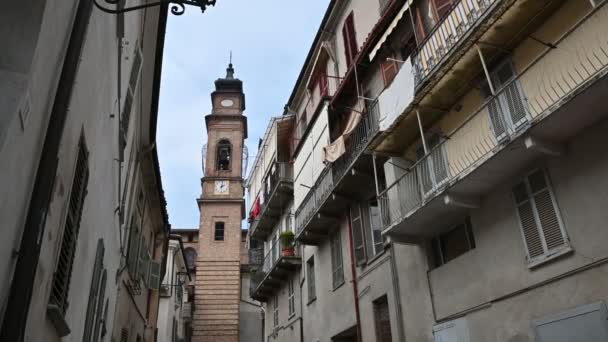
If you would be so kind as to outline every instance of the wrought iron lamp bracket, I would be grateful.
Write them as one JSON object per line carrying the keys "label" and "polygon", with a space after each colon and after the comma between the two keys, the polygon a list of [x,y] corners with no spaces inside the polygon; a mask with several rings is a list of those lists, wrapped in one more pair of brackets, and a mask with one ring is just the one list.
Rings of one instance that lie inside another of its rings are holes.
{"label": "wrought iron lamp bracket", "polygon": [[[215,6],[216,0],[159,0],[139,5],[127,7],[121,7],[120,4],[124,3],[124,0],[94,0],[95,6],[106,13],[119,14],[133,11],[141,9],[155,7],[164,4],[171,4],[170,9],[171,13],[175,15],[180,15],[184,14],[186,5],[189,5],[199,7],[204,14],[207,6]],[[105,7],[109,5],[114,5],[114,8]],[[100,4],[101,1],[105,3],[104,5]]]}

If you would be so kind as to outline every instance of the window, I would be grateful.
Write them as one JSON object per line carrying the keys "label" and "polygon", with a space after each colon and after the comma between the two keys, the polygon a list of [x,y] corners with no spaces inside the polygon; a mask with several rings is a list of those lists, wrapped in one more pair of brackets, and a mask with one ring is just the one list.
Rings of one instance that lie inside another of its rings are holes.
{"label": "window", "polygon": [[303,137],[307,126],[307,115],[306,111],[303,111],[298,121],[298,137],[301,138]]}
{"label": "window", "polygon": [[531,263],[544,260],[561,252],[569,250],[569,242],[560,217],[554,194],[545,171],[541,170],[537,170],[524,178],[524,180],[514,186],[512,190],[514,198],[528,260]]}
{"label": "window", "polygon": [[68,200],[67,214],[64,225],[62,241],[54,274],[47,311],[60,336],[64,336],[70,333],[69,328],[63,319],[67,311],[69,290],[70,283],[74,258],[84,202],[86,195],[89,175],[88,160],[88,153],[83,136],[81,136],[78,146],[78,150],[76,159],[74,176]]}
{"label": "window", "polygon": [[470,220],[468,217],[463,223],[453,228],[449,231],[438,236],[432,239],[432,248],[435,267],[438,267],[475,248],[475,243]]}
{"label": "window", "polygon": [[129,338],[129,330],[125,328],[122,328],[121,331],[120,342],[128,342]]}
{"label": "window", "polygon": [[345,56],[346,56],[347,68],[349,68],[355,60],[358,53],[358,45],[356,41],[356,36],[354,20],[354,12],[351,12],[345,21],[343,27],[342,32],[344,44]]}
{"label": "window", "polygon": [[359,265],[366,262],[366,258],[365,243],[363,229],[362,213],[361,206],[356,202],[351,208],[351,227],[353,235],[354,244],[354,248],[355,258],[357,265]]}
{"label": "window", "polygon": [[380,9],[380,13],[383,14],[386,10],[388,8],[388,4],[390,4],[392,0],[379,0]]}
{"label": "window", "polygon": [[384,86],[387,87],[391,84],[397,74],[399,70],[399,64],[395,61],[394,56],[390,55],[381,63],[381,70],[384,83]]}
{"label": "window", "polygon": [[129,239],[129,243],[127,253],[127,263],[128,271],[132,279],[136,278],[138,267],[139,252],[140,246],[142,240],[139,229],[139,219],[132,215],[130,232]]}
{"label": "window", "polygon": [[225,229],[225,227],[224,222],[217,222],[215,223],[214,240],[217,241],[224,241]]}
{"label": "window", "polygon": [[123,152],[126,145],[126,141],[129,129],[130,120],[135,94],[143,63],[143,57],[139,42],[134,45],[135,47],[133,62],[129,78],[129,82],[121,114],[120,130],[121,142],[121,153]]}
{"label": "window", "polygon": [[227,140],[223,139],[219,141],[217,148],[217,170],[224,170],[222,171],[230,170],[231,164],[231,143]]}
{"label": "window", "polygon": [[273,299],[273,326],[276,327],[278,326],[279,322],[279,317],[278,313],[279,303],[278,297],[276,294]]}
{"label": "window", "polygon": [[332,275],[333,287],[334,289],[341,285],[344,281],[343,263],[342,256],[342,252],[340,234],[339,229],[332,234],[330,236],[331,257]]}
{"label": "window", "polygon": [[316,299],[315,279],[314,266],[314,257],[311,257],[307,262],[307,270],[306,277],[307,275],[308,295],[308,299],[309,303]]}
{"label": "window", "polygon": [[329,85],[328,78],[326,70],[323,70],[319,73],[317,81],[319,89],[319,92],[321,97],[325,97],[329,96]]}
{"label": "window", "polygon": [[468,322],[466,318],[461,318],[439,324],[433,326],[434,342],[455,341],[470,341],[470,337],[468,325]]}
{"label": "window", "polygon": [[377,200],[375,198],[369,202],[368,210],[369,222],[369,229],[370,233],[367,241],[368,255],[372,257],[379,253],[383,250],[383,239],[381,233],[382,229],[380,217],[380,211]]}
{"label": "window", "polygon": [[186,260],[186,263],[189,270],[193,270],[196,269],[197,253],[195,249],[191,247],[187,247],[184,252]]}
{"label": "window", "polygon": [[527,109],[523,92],[516,78],[516,72],[511,62],[507,60],[500,63],[490,74],[491,81],[496,94],[495,98],[490,99],[493,95],[487,81],[482,82],[480,90],[483,97],[490,100],[487,104],[491,124],[495,137],[498,142],[502,142],[506,140],[508,136],[528,121]]}
{"label": "window", "polygon": [[440,20],[446,17],[450,12],[453,2],[453,0],[432,0],[436,18]]}
{"label": "window", "polygon": [[390,317],[387,296],[385,295],[374,301],[373,302],[374,318],[376,333],[376,340],[379,342],[391,342],[392,340]]}
{"label": "window", "polygon": [[86,313],[83,341],[98,341],[99,335],[101,331],[101,325],[104,319],[103,316],[103,304],[105,297],[105,291],[107,279],[107,270],[104,269],[103,262],[104,254],[105,250],[103,240],[99,239],[97,244],[96,255],[93,267],[93,273]]}
{"label": "window", "polygon": [[295,294],[294,281],[294,277],[291,277],[288,281],[288,300],[289,306],[288,310],[289,316],[291,316],[295,314]]}

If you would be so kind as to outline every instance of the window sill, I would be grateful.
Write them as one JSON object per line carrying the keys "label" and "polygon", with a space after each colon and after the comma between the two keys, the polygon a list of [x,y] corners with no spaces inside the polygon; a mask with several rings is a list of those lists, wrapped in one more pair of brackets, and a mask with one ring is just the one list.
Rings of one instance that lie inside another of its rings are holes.
{"label": "window sill", "polygon": [[540,266],[550,262],[556,259],[569,254],[573,252],[574,251],[572,247],[570,246],[564,246],[564,247],[560,249],[555,251],[550,254],[546,255],[539,259],[536,259],[529,261],[527,265],[528,269],[532,270]]}
{"label": "window sill", "polygon": [[333,285],[333,289],[332,291],[334,292],[340,288],[345,284],[345,280],[342,280],[340,283],[334,286]]}
{"label": "window sill", "polygon": [[372,264],[381,257],[385,253],[385,249],[383,249],[383,250],[377,253],[364,264],[366,266],[370,266]]}
{"label": "window sill", "polygon": [[309,305],[315,302],[317,298],[316,297],[316,296],[312,298],[307,302],[307,305]]}
{"label": "window sill", "polygon": [[47,317],[52,324],[56,330],[59,336],[62,337],[67,336],[71,331],[66,321],[64,316],[61,312],[60,308],[54,304],[47,304]]}

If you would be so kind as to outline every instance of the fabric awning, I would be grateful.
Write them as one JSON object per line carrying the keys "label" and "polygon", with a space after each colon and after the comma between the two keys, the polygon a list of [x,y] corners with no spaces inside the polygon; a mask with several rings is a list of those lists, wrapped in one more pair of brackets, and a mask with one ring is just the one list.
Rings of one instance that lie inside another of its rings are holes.
{"label": "fabric awning", "polygon": [[372,61],[377,53],[385,42],[389,36],[397,26],[400,20],[403,18],[413,1],[414,0],[408,0],[403,6],[399,12],[393,20],[382,36],[371,51],[369,55],[369,60]]}

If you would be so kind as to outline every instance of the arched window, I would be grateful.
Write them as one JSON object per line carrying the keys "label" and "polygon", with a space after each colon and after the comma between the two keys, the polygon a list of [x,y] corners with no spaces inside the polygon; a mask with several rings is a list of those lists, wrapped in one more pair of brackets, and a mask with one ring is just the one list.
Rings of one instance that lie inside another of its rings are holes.
{"label": "arched window", "polygon": [[231,164],[231,143],[227,140],[223,139],[219,141],[217,148],[217,170],[230,170]]}
{"label": "arched window", "polygon": [[189,270],[194,270],[196,267],[197,253],[195,249],[191,247],[187,247],[184,252],[186,260],[186,263]]}

